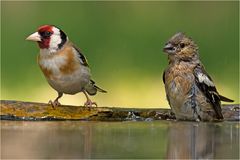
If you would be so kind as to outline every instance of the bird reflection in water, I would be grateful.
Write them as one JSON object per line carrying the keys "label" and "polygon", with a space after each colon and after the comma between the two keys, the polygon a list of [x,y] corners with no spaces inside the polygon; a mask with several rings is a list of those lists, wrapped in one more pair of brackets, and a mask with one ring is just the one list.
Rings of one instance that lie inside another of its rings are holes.
{"label": "bird reflection in water", "polygon": [[223,157],[228,158],[229,154],[230,155],[238,154],[233,152],[230,146],[234,145],[234,141],[232,138],[237,132],[233,130],[235,128],[231,125],[226,129],[222,123],[208,123],[186,122],[177,122],[175,123],[171,123],[169,127],[168,140],[167,155],[167,159],[211,159],[219,157],[219,158]]}

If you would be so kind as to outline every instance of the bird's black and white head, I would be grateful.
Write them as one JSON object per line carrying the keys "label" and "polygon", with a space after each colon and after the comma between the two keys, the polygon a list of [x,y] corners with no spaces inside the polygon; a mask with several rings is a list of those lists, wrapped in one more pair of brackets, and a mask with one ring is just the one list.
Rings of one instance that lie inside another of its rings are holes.
{"label": "bird's black and white head", "polygon": [[190,38],[185,35],[186,34],[179,32],[181,33],[177,33],[173,36],[170,39],[166,44],[163,49],[164,52],[168,54],[169,59],[172,61],[174,60],[179,61],[184,60],[182,61],[187,61],[198,60],[198,48],[194,41]]}
{"label": "bird's black and white head", "polygon": [[27,37],[26,40],[35,41],[37,42],[41,50],[43,50],[47,53],[52,54],[50,53],[54,53],[61,49],[68,40],[68,38],[64,32],[55,26],[51,25],[46,25],[39,27],[37,32],[34,33]]}

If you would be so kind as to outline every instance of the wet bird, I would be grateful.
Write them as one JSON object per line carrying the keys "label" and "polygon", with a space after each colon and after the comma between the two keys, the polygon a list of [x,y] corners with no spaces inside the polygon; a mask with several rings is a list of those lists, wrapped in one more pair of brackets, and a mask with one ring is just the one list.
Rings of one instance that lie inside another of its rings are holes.
{"label": "wet bird", "polygon": [[80,49],[75,46],[68,38],[66,34],[60,29],[55,26],[51,25],[46,25],[39,27],[37,31],[26,38],[28,40],[37,42],[40,49],[40,53],[38,56],[38,63],[41,69],[44,74],[46,79],[52,88],[56,90],[58,94],[57,98],[53,101],[50,100],[49,103],[54,107],[60,105],[58,100],[65,94],[70,94],[72,95],[81,92],[83,92],[87,100],[84,105],[89,106],[97,105],[96,102],[91,101],[88,95],[95,95],[98,91],[101,92],[106,93],[106,91],[96,86],[95,81],[91,80],[91,76],[89,66],[85,57],[82,53]]}
{"label": "wet bird", "polygon": [[206,121],[217,120],[222,120],[223,118],[221,106],[221,101],[232,102],[234,101],[219,94],[211,78],[207,73],[204,68],[204,67],[199,58],[198,47],[196,43],[192,39],[188,37],[183,33],[178,33],[173,36],[169,40],[164,47],[163,50],[168,56],[169,63],[163,74],[163,81],[165,85],[166,96],[170,106],[177,119],[182,120]]}

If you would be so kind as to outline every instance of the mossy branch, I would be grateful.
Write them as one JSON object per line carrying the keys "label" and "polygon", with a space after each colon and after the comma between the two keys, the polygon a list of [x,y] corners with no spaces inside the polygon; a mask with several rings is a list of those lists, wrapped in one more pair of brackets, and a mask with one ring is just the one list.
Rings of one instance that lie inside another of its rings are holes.
{"label": "mossy branch", "polygon": [[[1,100],[0,106],[1,110],[0,114],[1,116],[1,120],[33,120],[31,121],[38,120],[83,120],[106,121],[132,121],[130,120],[139,121],[166,120],[171,120],[175,119],[174,115],[172,114],[170,109],[146,109],[130,108],[108,107],[93,107],[69,106],[65,105],[59,106],[54,110],[49,104],[32,102],[13,101],[5,100]],[[224,119],[230,121],[239,121],[239,104],[235,104],[233,105],[223,105],[223,111]]]}

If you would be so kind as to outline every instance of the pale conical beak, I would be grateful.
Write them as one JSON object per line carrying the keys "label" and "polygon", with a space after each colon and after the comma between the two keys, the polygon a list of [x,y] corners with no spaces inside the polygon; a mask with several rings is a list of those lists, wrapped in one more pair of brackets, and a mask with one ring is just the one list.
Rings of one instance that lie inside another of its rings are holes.
{"label": "pale conical beak", "polygon": [[36,32],[32,34],[25,39],[27,40],[34,41],[38,42],[36,41],[41,41],[41,38],[39,34],[37,33],[39,32]]}
{"label": "pale conical beak", "polygon": [[174,47],[171,43],[167,43],[164,47],[163,50],[165,53],[172,54],[176,52],[176,47]]}

